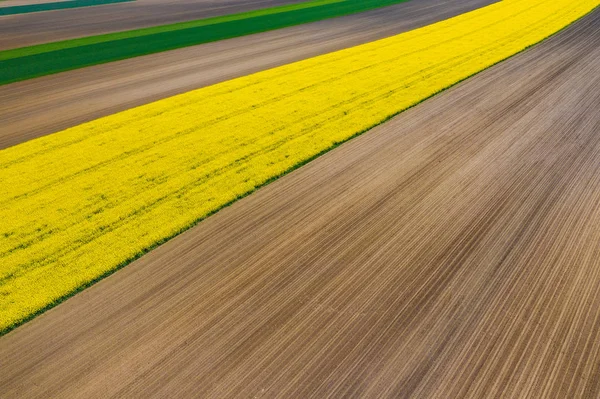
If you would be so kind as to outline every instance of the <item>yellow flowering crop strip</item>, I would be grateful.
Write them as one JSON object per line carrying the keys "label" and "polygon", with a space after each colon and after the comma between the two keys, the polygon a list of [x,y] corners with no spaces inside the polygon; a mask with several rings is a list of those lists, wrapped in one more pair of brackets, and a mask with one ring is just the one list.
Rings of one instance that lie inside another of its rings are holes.
{"label": "yellow flowering crop strip", "polygon": [[453,84],[549,36],[595,8],[600,0],[505,0],[490,6],[397,36],[247,76],[142,106],[0,151],[0,331],[5,331],[182,231],[218,209],[320,153]]}

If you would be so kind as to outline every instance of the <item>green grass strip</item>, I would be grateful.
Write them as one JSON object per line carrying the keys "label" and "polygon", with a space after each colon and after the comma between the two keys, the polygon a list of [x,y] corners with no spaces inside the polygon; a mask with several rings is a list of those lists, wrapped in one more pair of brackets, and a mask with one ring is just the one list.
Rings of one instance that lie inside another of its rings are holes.
{"label": "green grass strip", "polygon": [[200,20],[75,39],[9,50],[0,52],[0,85],[79,68],[210,42],[292,26],[370,10],[403,2],[408,0],[315,0],[304,3],[278,7]]}
{"label": "green grass strip", "polygon": [[48,3],[25,5],[4,7],[0,7],[0,16],[46,11],[94,6],[117,3],[135,1],[133,0],[69,0],[71,1],[52,2]]}

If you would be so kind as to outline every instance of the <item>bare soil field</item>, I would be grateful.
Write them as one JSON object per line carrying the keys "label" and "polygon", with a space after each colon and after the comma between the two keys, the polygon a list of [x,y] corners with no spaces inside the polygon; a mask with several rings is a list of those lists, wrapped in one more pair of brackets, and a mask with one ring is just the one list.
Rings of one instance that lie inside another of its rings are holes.
{"label": "bare soil field", "polygon": [[40,4],[58,2],[69,1],[71,0],[1,0],[0,3],[0,7],[6,7],[19,6],[36,4]]}
{"label": "bare soil field", "polygon": [[598,397],[600,393],[600,120],[600,9],[547,41],[470,79],[349,142],[222,211],[106,279],[0,339],[0,385],[6,397],[198,396],[203,397],[484,397]]}
{"label": "bare soil field", "polygon": [[0,149],[107,115],[166,97],[255,72],[397,34],[455,16],[495,2],[495,0],[422,0],[404,3],[378,10],[212,43],[95,66],[11,84],[0,87],[0,120],[4,121],[0,134]]}

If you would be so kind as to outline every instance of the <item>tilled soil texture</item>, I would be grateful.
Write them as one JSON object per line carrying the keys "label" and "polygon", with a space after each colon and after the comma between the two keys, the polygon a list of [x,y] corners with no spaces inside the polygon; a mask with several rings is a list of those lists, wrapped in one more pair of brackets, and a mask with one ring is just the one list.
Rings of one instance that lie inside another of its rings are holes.
{"label": "tilled soil texture", "polygon": [[0,339],[0,385],[5,397],[175,396],[224,397],[484,397],[598,397],[600,393],[600,145],[600,10],[595,11],[549,40],[478,75],[345,144],[222,211],[106,279]]}
{"label": "tilled soil texture", "polygon": [[0,87],[0,119],[3,125],[0,131],[0,149],[146,103],[226,80],[401,33],[464,13],[495,2],[495,0],[451,0],[444,2],[437,0],[423,0],[404,3],[378,10],[244,37],[115,62],[11,84]]}

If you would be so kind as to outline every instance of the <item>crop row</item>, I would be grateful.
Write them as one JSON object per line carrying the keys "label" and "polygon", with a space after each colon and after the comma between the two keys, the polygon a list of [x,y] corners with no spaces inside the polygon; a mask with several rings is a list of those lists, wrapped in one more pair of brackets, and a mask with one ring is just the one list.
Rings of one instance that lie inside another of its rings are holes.
{"label": "crop row", "polygon": [[0,151],[0,219],[0,329],[6,330],[115,269],[198,222],[211,213],[309,159],[362,132],[443,89],[514,54],[552,34],[598,6],[600,0],[508,0],[404,34],[247,76],[142,106]]}

